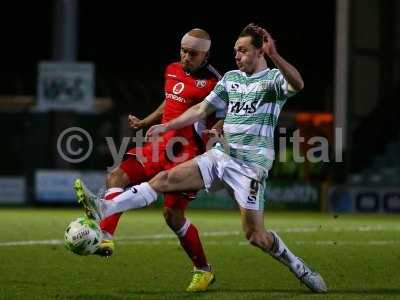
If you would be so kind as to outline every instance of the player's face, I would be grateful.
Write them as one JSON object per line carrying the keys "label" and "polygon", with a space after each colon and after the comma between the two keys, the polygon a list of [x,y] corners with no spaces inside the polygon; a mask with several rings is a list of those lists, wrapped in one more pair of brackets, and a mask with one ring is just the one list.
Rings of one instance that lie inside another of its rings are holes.
{"label": "player's face", "polygon": [[252,74],[256,68],[258,60],[260,56],[260,50],[253,46],[251,42],[251,37],[246,36],[244,37],[240,37],[236,42],[234,47],[235,55],[235,60],[237,65],[240,70],[248,74]]}
{"label": "player's face", "polygon": [[181,46],[180,56],[181,58],[181,63],[185,72],[192,73],[194,72],[201,67],[205,60],[207,55],[207,53],[205,52],[194,50],[184,46]]}

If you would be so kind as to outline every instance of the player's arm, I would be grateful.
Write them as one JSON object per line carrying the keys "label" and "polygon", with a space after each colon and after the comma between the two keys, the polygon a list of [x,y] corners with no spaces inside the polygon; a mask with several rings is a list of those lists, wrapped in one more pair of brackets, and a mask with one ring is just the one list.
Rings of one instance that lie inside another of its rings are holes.
{"label": "player's arm", "polygon": [[263,48],[265,54],[269,56],[272,61],[275,65],[281,72],[284,77],[288,83],[288,90],[291,92],[296,92],[301,91],[304,87],[304,83],[302,78],[300,74],[296,68],[289,63],[282,57],[279,54],[276,48],[275,43],[271,36],[264,28],[258,27],[258,30],[260,30],[264,37]]}
{"label": "player's arm", "polygon": [[225,112],[227,108],[228,102],[228,94],[226,88],[226,81],[224,76],[217,84],[207,97],[203,101],[198,104],[193,106],[178,117],[170,121],[165,124],[156,125],[150,128],[147,133],[147,136],[153,136],[161,134],[168,130],[175,129],[179,129],[190,125],[201,119],[205,118],[212,113],[217,110],[221,110]]}
{"label": "player's arm", "polygon": [[168,130],[175,129],[179,129],[190,125],[201,119],[205,118],[216,110],[215,107],[205,100],[193,106],[178,117],[164,124],[156,125],[151,127],[147,132],[147,136],[152,136],[161,134]]}
{"label": "player's arm", "polygon": [[152,125],[160,120],[164,111],[165,104],[164,100],[161,105],[154,111],[146,117],[144,119],[140,119],[132,115],[128,115],[128,122],[130,127],[134,129],[138,129]]}
{"label": "player's arm", "polygon": [[277,53],[276,55],[270,56],[271,59],[276,66],[281,72],[284,77],[288,83],[288,90],[291,92],[297,92],[301,91],[304,87],[304,83],[302,78],[300,74],[294,66],[293,66],[289,63]]}

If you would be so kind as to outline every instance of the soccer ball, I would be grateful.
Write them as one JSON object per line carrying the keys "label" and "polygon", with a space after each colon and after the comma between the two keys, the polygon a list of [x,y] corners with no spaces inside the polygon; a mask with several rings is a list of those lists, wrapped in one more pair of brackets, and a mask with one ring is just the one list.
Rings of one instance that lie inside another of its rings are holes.
{"label": "soccer ball", "polygon": [[98,224],[94,221],[84,217],[80,217],[71,222],[67,227],[65,231],[64,238],[66,248],[76,254],[81,255],[89,255],[94,253],[98,248],[101,242],[101,230]]}

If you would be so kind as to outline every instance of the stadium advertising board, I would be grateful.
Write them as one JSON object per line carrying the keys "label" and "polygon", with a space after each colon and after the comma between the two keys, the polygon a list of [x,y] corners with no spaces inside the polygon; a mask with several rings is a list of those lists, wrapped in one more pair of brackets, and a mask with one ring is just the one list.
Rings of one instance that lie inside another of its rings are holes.
{"label": "stadium advertising board", "polygon": [[42,111],[55,110],[71,110],[83,112],[89,112],[93,110],[94,84],[94,65],[90,63],[69,63],[47,62],[41,62],[38,67],[38,79],[37,86],[38,110]]}
{"label": "stadium advertising board", "polygon": [[[267,191],[265,199],[267,208],[276,209],[318,210],[320,207],[320,183],[314,183],[272,180],[267,182]],[[221,184],[218,184],[211,189],[209,193],[203,191],[199,192],[196,200],[190,203],[190,208],[204,208],[227,209],[231,209],[237,207],[236,203],[234,199]],[[158,205],[162,205],[159,202]]]}
{"label": "stadium advertising board", "polygon": [[333,212],[351,212],[374,213],[378,212],[399,213],[400,211],[400,187],[381,187],[359,186],[335,186],[330,189],[328,196],[328,209]]}
{"label": "stadium advertising board", "polygon": [[275,208],[294,209],[309,209],[316,210],[320,208],[320,188],[321,182],[315,183],[296,181],[271,180],[267,182],[267,196],[266,194],[267,207]]}
{"label": "stadium advertising board", "polygon": [[103,188],[104,183],[105,173],[100,171],[80,171],[82,172],[66,170],[37,170],[35,174],[35,198],[37,202],[54,203],[69,203],[76,202],[76,198],[73,186],[75,179],[82,178],[90,189],[96,192]]}
{"label": "stadium advertising board", "polygon": [[26,183],[25,178],[21,177],[0,177],[0,204],[24,204],[26,201]]}

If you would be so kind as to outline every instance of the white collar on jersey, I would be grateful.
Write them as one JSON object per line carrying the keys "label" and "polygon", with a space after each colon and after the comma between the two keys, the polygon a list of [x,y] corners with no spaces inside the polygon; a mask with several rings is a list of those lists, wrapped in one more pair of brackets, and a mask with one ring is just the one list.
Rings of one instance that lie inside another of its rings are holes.
{"label": "white collar on jersey", "polygon": [[248,76],[245,72],[241,72],[245,77],[250,78],[257,78],[262,76],[266,74],[270,69],[267,66],[267,68],[256,73],[251,74],[253,75]]}

